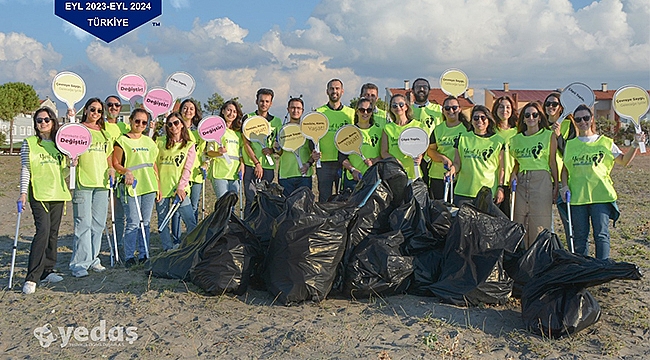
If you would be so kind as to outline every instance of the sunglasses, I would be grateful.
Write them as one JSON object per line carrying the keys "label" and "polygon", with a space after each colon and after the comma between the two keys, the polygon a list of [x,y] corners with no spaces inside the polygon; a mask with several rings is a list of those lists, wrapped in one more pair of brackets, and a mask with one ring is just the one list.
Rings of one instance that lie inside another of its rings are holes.
{"label": "sunglasses", "polygon": [[559,102],[553,101],[547,101],[546,103],[545,101],[545,106],[548,107],[555,107],[559,106]]}
{"label": "sunglasses", "polygon": [[112,107],[118,108],[122,106],[121,105],[120,103],[106,103],[107,107],[111,108]]}
{"label": "sunglasses", "polygon": [[167,127],[178,126],[180,125],[180,120],[176,120],[174,121],[170,121],[166,123]]}
{"label": "sunglasses", "polygon": [[454,106],[444,106],[444,110],[447,111],[455,111],[460,107],[456,105],[452,105]]}
{"label": "sunglasses", "polygon": [[358,108],[357,110],[361,113],[367,113],[369,114],[373,112],[373,109],[371,108]]}
{"label": "sunglasses", "polygon": [[579,123],[583,121],[587,122],[591,120],[591,116],[584,116],[582,117],[575,117],[574,119],[576,123]]}
{"label": "sunglasses", "polygon": [[35,119],[37,124],[41,124],[41,123],[45,122],[46,124],[50,122],[52,120],[48,117],[44,117],[44,118],[39,117]]}
{"label": "sunglasses", "polygon": [[99,108],[100,109],[93,107],[88,108],[89,112],[94,113],[99,113],[99,114],[103,113],[103,109]]}
{"label": "sunglasses", "polygon": [[482,120],[480,121],[485,121],[487,120],[487,116],[485,115],[476,115],[472,117],[473,121],[477,121]]}
{"label": "sunglasses", "polygon": [[399,102],[401,103],[393,103],[391,106],[393,109],[402,108],[407,105],[403,102]]}
{"label": "sunglasses", "polygon": [[149,123],[148,122],[147,120],[142,120],[136,119],[132,121],[135,123],[133,124],[145,126]]}
{"label": "sunglasses", "polygon": [[524,113],[524,117],[527,118],[531,118],[531,117],[535,119],[537,119],[539,117],[539,113],[537,112],[533,112],[535,113]]}

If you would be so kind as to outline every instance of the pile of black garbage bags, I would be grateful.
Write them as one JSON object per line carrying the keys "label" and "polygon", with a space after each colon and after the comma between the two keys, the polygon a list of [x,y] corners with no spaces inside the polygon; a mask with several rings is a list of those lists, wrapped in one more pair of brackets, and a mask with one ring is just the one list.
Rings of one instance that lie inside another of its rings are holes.
{"label": "pile of black garbage bags", "polygon": [[563,248],[556,235],[546,231],[542,232],[532,247],[524,252],[522,244],[524,227],[511,221],[493,204],[491,191],[484,187],[473,204],[464,204],[452,214],[449,204],[431,200],[424,182],[420,179],[410,183],[401,165],[393,159],[385,159],[372,166],[352,193],[344,193],[327,203],[317,203],[312,192],[304,187],[285,198],[279,185],[261,183],[251,213],[243,222],[231,210],[238,201],[237,193],[228,193],[217,200],[213,213],[185,237],[180,248],[162,253],[150,260],[152,276],[190,281],[211,295],[242,294],[250,287],[268,290],[279,303],[287,305],[307,301],[321,301],[329,295],[362,298],[406,293],[422,296],[434,296],[444,302],[460,306],[506,303],[510,296],[521,297],[523,322],[530,331],[550,337],[560,337],[580,330],[596,322],[601,314],[597,300],[585,289],[616,279],[640,279],[641,275],[637,265],[596,259],[573,254]]}

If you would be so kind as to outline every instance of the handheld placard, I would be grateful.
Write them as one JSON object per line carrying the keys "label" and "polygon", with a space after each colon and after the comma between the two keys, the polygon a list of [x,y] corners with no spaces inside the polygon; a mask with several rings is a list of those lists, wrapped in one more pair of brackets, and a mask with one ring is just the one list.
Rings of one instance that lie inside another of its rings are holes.
{"label": "handheld placard", "polygon": [[363,135],[361,131],[357,126],[353,125],[345,125],[338,129],[335,135],[335,144],[338,150],[342,153],[348,155],[352,154],[356,154],[361,157],[365,162],[366,158],[362,153],[363,139]]}
{"label": "handheld placard", "polygon": [[582,104],[592,107],[595,101],[595,96],[591,88],[583,83],[575,82],[566,86],[560,95],[560,102],[564,110],[558,121],[562,121],[570,114],[572,114],[577,107]]}
{"label": "handheld placard", "polygon": [[[75,104],[81,100],[86,95],[86,86],[84,81],[78,74],[71,72],[65,71],[57,74],[54,78],[52,84],[52,89],[55,96],[67,105],[68,109],[74,109]],[[69,122],[74,123],[75,119],[74,115],[69,118]]]}
{"label": "handheld placard", "polygon": [[132,109],[137,107],[132,101],[132,99],[137,99],[142,100],[147,92],[147,83],[145,79],[141,75],[133,73],[123,75],[119,78],[116,85],[116,89],[118,94],[122,99],[131,103]]}
{"label": "handheld placard", "polygon": [[69,188],[75,190],[76,166],[72,164],[78,157],[89,149],[92,141],[92,136],[89,130],[84,125],[73,123],[62,126],[57,132],[55,142],[60,151],[71,159],[70,171]]}
{"label": "handheld placard", "polygon": [[[283,151],[292,152],[295,156],[300,170],[303,166],[303,163],[300,157],[299,152],[300,149],[304,144],[306,140],[301,130],[300,125],[293,123],[288,123],[283,126],[280,130],[278,134],[278,142]],[[307,176],[304,173],[303,176]]]}
{"label": "handheld placard", "polygon": [[[640,124],[641,119],[643,115],[647,114],[650,107],[650,101],[648,93],[645,89],[636,85],[627,85],[618,89],[615,93],[613,98],[614,108],[615,112],[621,117],[629,119],[634,123],[636,134],[641,134],[642,130]],[[643,142],[639,142],[639,148],[641,153],[646,153],[645,143]]]}
{"label": "handheld placard", "polygon": [[420,178],[419,166],[417,165],[415,160],[427,150],[429,143],[429,138],[426,131],[418,127],[410,127],[403,130],[400,135],[398,141],[398,147],[402,153],[413,158],[414,164],[415,179]]}
{"label": "handheld placard", "polygon": [[[268,137],[271,133],[271,127],[268,121],[264,117],[258,116],[252,116],[245,121],[242,126],[242,133],[249,141],[258,143],[264,148],[268,148]],[[270,165],[275,165],[271,155],[266,155],[267,160]]]}
{"label": "handheld placard", "polygon": [[[302,119],[300,124],[302,132],[306,138],[313,141],[315,145],[315,150],[320,153],[319,140],[327,134],[329,127],[329,122],[328,118],[324,114],[317,112],[313,112],[308,114]],[[320,158],[317,162],[317,168],[321,168],[321,163]]]}
{"label": "handheld placard", "polygon": [[[202,119],[197,126],[197,130],[200,137],[207,142],[216,142],[221,147],[223,135],[225,134],[227,127],[225,120],[218,116],[209,116]],[[210,150],[205,153],[210,157],[217,157],[220,153],[215,150]],[[224,153],[223,156],[227,164],[231,164],[231,159],[227,153]]]}
{"label": "handheld placard", "polygon": [[191,95],[195,88],[195,81],[193,77],[189,74],[185,72],[175,72],[167,78],[165,87],[172,93],[174,99],[180,99]]}
{"label": "handheld placard", "polygon": [[467,90],[468,86],[468,78],[466,74],[461,70],[452,68],[444,71],[440,78],[440,83],[441,89],[445,94],[450,95],[457,97],[463,94]]}
{"label": "handheld placard", "polygon": [[172,94],[167,89],[161,88],[151,88],[144,97],[143,104],[146,110],[151,114],[152,118],[149,127],[149,136],[152,137],[155,130],[158,116],[167,112],[173,107],[174,101]]}

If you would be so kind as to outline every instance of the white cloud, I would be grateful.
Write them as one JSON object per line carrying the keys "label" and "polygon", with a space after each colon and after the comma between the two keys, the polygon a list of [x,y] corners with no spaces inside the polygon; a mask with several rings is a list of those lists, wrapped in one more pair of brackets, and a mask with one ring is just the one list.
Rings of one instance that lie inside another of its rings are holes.
{"label": "white cloud", "polygon": [[171,6],[177,9],[190,7],[189,6],[191,1],[187,0],[170,0],[170,2]]}
{"label": "white cloud", "polygon": [[0,32],[0,84],[9,81],[21,81],[33,85],[39,94],[49,88],[51,80],[56,72],[54,69],[61,60],[63,56],[55,51],[50,44],[45,45],[32,38],[20,33],[4,33]]}
{"label": "white cloud", "polygon": [[142,75],[147,81],[149,87],[162,86],[163,76],[164,71],[160,64],[156,61],[152,55],[140,54],[130,47],[125,45],[117,46],[107,46],[97,41],[90,43],[86,50],[86,54],[90,62],[111,76],[116,81],[122,75],[133,72]]}
{"label": "white cloud", "polygon": [[69,34],[73,36],[79,40],[81,42],[85,41],[91,37],[91,35],[87,32],[76,26],[66,21],[62,21],[62,27],[65,33]]}

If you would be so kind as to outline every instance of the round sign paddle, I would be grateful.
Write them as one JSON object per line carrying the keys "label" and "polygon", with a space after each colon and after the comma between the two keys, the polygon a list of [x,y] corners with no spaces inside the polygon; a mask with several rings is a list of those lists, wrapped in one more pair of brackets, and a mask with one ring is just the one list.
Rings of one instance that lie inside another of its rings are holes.
{"label": "round sign paddle", "polygon": [[[269,123],[264,117],[258,116],[252,116],[245,121],[242,126],[242,133],[249,141],[258,143],[264,148],[268,148],[268,137],[271,132],[271,128]],[[266,155],[267,160],[270,165],[274,165],[271,155]]]}
{"label": "round sign paddle", "polygon": [[151,88],[144,97],[143,104],[146,110],[150,112],[152,116],[152,120],[149,129],[149,136],[152,136],[155,129],[158,116],[167,112],[173,107],[174,101],[172,94],[167,89],[161,88]]}
{"label": "round sign paddle", "polygon": [[[209,116],[202,119],[197,126],[197,130],[200,137],[207,142],[216,142],[221,147],[222,141],[221,143],[222,138],[226,131],[227,126],[225,120],[218,116]],[[214,150],[207,151],[207,155],[211,157],[217,157],[220,153]],[[223,156],[227,163],[231,165],[231,159],[227,153],[223,153]]]}
{"label": "round sign paddle", "polygon": [[[329,122],[328,118],[324,114],[317,112],[313,112],[308,114],[302,119],[300,124],[302,132],[306,138],[313,141],[315,145],[315,150],[320,153],[319,143],[320,139],[326,135],[328,131],[329,127]],[[320,168],[321,164],[320,158],[317,162],[317,167]]]}
{"label": "round sign paddle", "polygon": [[[70,157],[72,161],[76,160],[80,155],[87,151],[91,144],[92,140],[92,136],[89,130],[84,125],[73,123],[62,126],[57,132],[55,142],[59,150],[64,154]],[[76,167],[71,164],[70,167],[70,189],[75,189]]]}
{"label": "round sign paddle", "polygon": [[[640,122],[641,117],[647,113],[650,108],[650,101],[648,93],[645,89],[636,85],[625,85],[616,91],[613,98],[615,112],[621,117],[629,119],[633,122],[637,134],[642,133]],[[646,153],[645,143],[640,141],[639,148],[641,153]]]}
{"label": "round sign paddle", "polygon": [[[54,78],[52,84],[52,89],[55,96],[67,105],[68,109],[74,109],[75,104],[81,100],[86,95],[86,86],[84,81],[78,74],[71,72],[65,71],[57,74]],[[76,121],[74,115],[69,119],[72,124]]]}
{"label": "round sign paddle", "polygon": [[165,87],[170,91],[175,99],[180,99],[191,95],[194,90],[195,86],[195,81],[193,77],[189,74],[185,72],[175,72],[174,74],[170,75],[167,79]]}
{"label": "round sign paddle", "polygon": [[[283,126],[280,130],[278,134],[278,141],[281,148],[285,151],[292,152],[295,156],[298,163],[300,169],[302,169],[303,165],[302,161],[299,154],[299,150],[304,144],[306,140],[302,132],[299,124],[293,123],[288,123]],[[304,173],[303,176],[307,176]]]}
{"label": "round sign paddle", "polygon": [[571,115],[579,105],[584,104],[591,108],[594,104],[595,96],[591,88],[584,83],[574,82],[565,87],[565,88],[560,95],[560,102],[564,110],[558,121],[563,121],[570,113]]}
{"label": "round sign paddle", "polygon": [[338,150],[342,153],[348,155],[353,154],[353,153],[358,155],[365,161],[366,159],[361,151],[363,144],[363,135],[361,131],[357,126],[353,125],[345,125],[338,130],[335,135],[335,144]]}
{"label": "round sign paddle", "polygon": [[117,82],[116,89],[118,94],[123,100],[130,101],[135,97],[139,96],[141,100],[147,92],[147,82],[141,75],[132,73],[133,74],[126,74],[119,78]]}
{"label": "round sign paddle", "polygon": [[468,86],[468,78],[466,74],[462,71],[458,69],[448,69],[441,75],[440,80],[440,85],[442,90],[445,94],[450,95],[457,97],[463,94],[467,90]]}
{"label": "round sign paddle", "polygon": [[415,178],[420,178],[419,167],[415,162],[415,159],[425,153],[429,145],[429,137],[426,131],[418,127],[410,127],[403,130],[400,135],[398,141],[398,147],[402,153],[413,158],[414,164]]}

